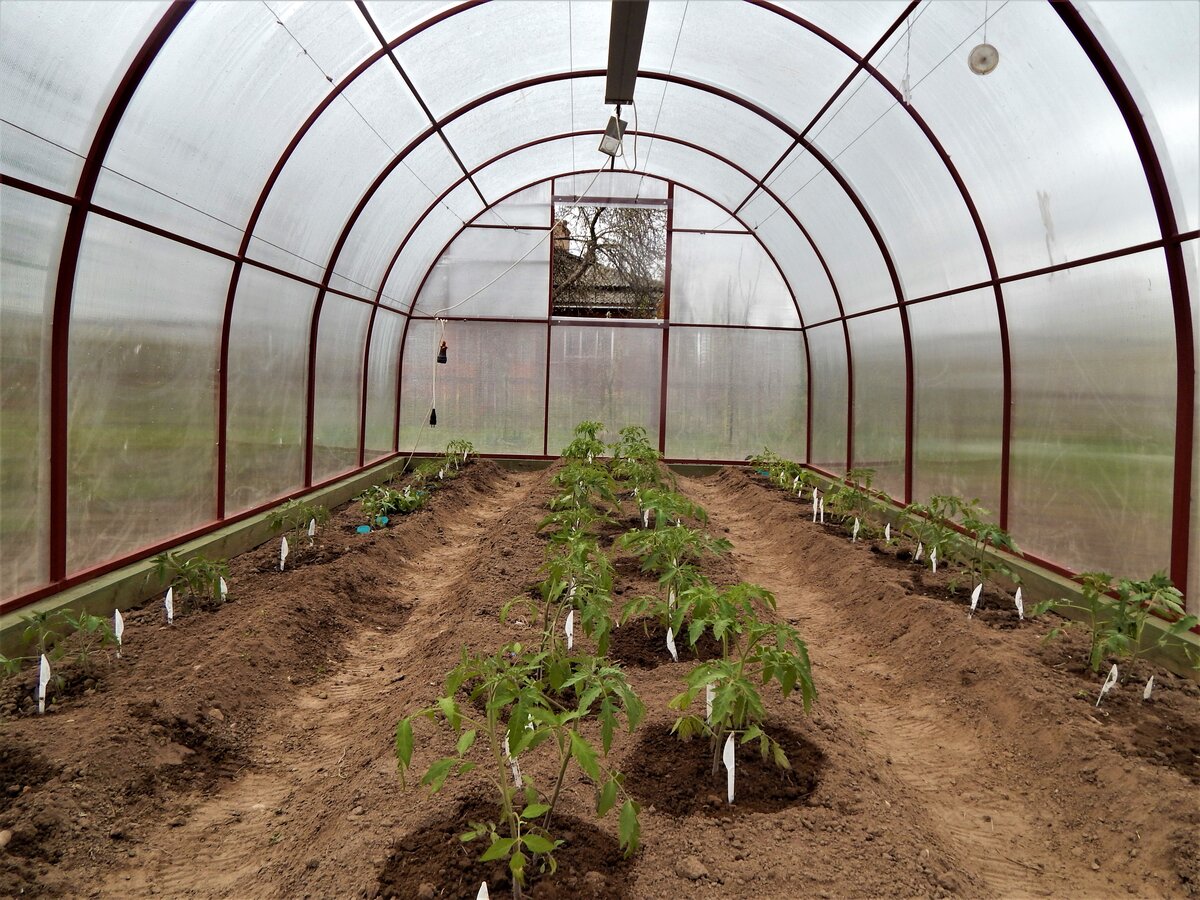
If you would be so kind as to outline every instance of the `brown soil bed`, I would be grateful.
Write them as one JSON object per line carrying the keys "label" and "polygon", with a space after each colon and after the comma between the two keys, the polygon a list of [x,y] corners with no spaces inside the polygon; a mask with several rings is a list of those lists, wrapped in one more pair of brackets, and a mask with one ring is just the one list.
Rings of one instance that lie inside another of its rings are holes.
{"label": "brown soil bed", "polygon": [[[637,617],[611,632],[609,657],[625,666],[648,669],[675,664],[667,648],[666,639],[666,628],[656,620]],[[685,637],[680,637],[675,640],[680,665],[721,657],[721,645],[707,631],[697,642],[695,646],[687,646]]]}
{"label": "brown soil bed", "polygon": [[[705,478],[679,480],[683,490],[709,510],[711,532],[732,540],[734,552],[701,567],[719,584],[749,579],[776,593],[779,617],[799,627],[809,643],[820,698],[807,716],[796,698],[771,705],[772,725],[789,737],[796,780],[778,801],[780,781],[755,789],[750,747],[739,753],[739,810],[723,809],[723,776],[712,786],[705,743],[680,744],[666,732],[675,716],[667,707],[691,665],[628,666],[628,677],[649,711],[641,732],[617,734],[610,760],[642,799],[642,850],[626,863],[616,863],[616,815],[594,820],[594,786],[572,769],[559,800],[573,852],[589,853],[534,890],[560,897],[692,898],[1200,896],[1199,687],[1144,662],[1096,709],[1100,680],[1083,666],[1087,640],[1076,631],[1045,645],[1046,622],[1012,622],[1005,597],[990,597],[980,615],[968,620],[964,595],[944,595],[953,573],[921,571],[902,558],[905,547],[880,549],[811,523],[804,504],[738,469]],[[498,873],[458,864],[461,810],[487,794],[482,769],[454,778],[438,794],[398,784],[393,748],[395,722],[432,702],[463,648],[489,652],[509,641],[536,641],[536,627],[516,617],[501,625],[498,611],[537,580],[546,545],[534,532],[554,491],[548,473],[514,474],[478,461],[420,511],[364,536],[352,532],[363,516],[354,506],[338,511],[310,548],[295,540],[286,571],[277,572],[277,539],[232,561],[229,604],[164,623],[159,599],[128,614],[123,659],[98,659],[96,683],[53,703],[47,716],[21,715],[29,674],[0,693],[0,836],[0,897],[415,897],[427,881],[439,896],[474,896],[474,879]],[[452,752],[455,735],[423,719],[417,727],[416,769]],[[619,554],[616,605],[658,587]],[[552,759],[532,759],[521,769],[539,787],[554,783]],[[667,660],[662,635],[648,641],[657,660]],[[1142,684],[1154,674],[1154,697],[1141,701]],[[642,634],[631,622],[617,634]]]}

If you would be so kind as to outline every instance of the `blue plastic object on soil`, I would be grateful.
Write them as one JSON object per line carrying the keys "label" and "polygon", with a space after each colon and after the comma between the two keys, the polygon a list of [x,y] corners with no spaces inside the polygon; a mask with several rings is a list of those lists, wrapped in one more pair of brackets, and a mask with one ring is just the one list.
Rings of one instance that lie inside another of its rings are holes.
{"label": "blue plastic object on soil", "polygon": [[357,526],[356,531],[360,534],[366,534],[371,532],[371,526],[365,524],[363,525]]}
{"label": "blue plastic object on soil", "polygon": [[376,520],[376,524],[380,526],[384,526],[388,524],[389,520],[388,516],[379,516]]}
{"label": "blue plastic object on soil", "polygon": [[758,469],[757,474],[764,476],[768,476],[769,474],[768,470]]}

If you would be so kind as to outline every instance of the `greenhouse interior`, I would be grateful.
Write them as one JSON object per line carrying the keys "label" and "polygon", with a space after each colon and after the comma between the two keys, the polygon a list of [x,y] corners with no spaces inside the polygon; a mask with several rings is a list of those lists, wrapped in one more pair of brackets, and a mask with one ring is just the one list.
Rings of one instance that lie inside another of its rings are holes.
{"label": "greenhouse interior", "polygon": [[1200,448],[1196,353],[1200,330],[1200,2],[1175,0],[0,0],[0,897],[1200,897]]}

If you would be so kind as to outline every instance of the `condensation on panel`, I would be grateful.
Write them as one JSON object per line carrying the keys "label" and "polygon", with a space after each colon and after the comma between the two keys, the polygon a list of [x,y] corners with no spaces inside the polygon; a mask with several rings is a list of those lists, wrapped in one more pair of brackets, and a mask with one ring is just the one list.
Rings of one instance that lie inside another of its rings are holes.
{"label": "condensation on panel", "polygon": [[481,228],[467,228],[460,234],[437,262],[422,289],[415,310],[422,315],[451,314],[458,316],[486,316],[512,318],[545,318],[549,297],[549,230],[519,230]]}
{"label": "condensation on panel", "polygon": [[1100,20],[1093,27],[1114,56],[1160,146],[1160,156],[1171,191],[1181,232],[1200,227],[1200,91],[1200,57],[1195,50],[1200,42],[1200,4],[1177,0],[1173,2],[1091,3],[1084,8],[1085,15]]}
{"label": "condensation on panel", "polygon": [[0,19],[0,168],[4,173],[74,195],[76,184],[96,128],[112,94],[150,31],[168,7],[166,3],[57,3],[5,0]]}
{"label": "condensation on panel", "polygon": [[1003,363],[995,296],[989,288],[908,307],[913,346],[915,379],[914,498],[922,502],[933,495],[954,495],[969,499],[977,498],[986,510],[998,517],[1003,423]]}
{"label": "condensation on panel", "polygon": [[670,316],[673,323],[799,327],[800,321],[790,293],[776,266],[754,236],[743,235],[677,233],[672,236],[671,262]]}
{"label": "condensation on panel", "polygon": [[241,270],[230,329],[226,440],[226,510],[228,515],[256,506],[302,486],[305,430],[307,345],[316,289],[247,264]]}
{"label": "condensation on panel", "polygon": [[556,325],[552,328],[550,375],[550,400],[548,434],[548,451],[555,455],[571,440],[574,427],[582,420],[600,421],[606,425],[605,439],[614,439],[620,429],[628,425],[640,425],[646,428],[652,443],[657,444],[659,427],[662,333],[658,328]]}
{"label": "condensation on panel", "polygon": [[368,373],[365,441],[367,462],[393,451],[395,428],[399,354],[405,320],[404,316],[379,308],[372,327]]}
{"label": "condensation on panel", "polygon": [[[403,348],[400,451],[443,451],[450,440],[461,439],[472,441],[478,452],[501,454],[542,454],[546,364],[546,325],[481,322],[448,322],[444,337],[448,345],[447,364],[435,363],[442,332],[437,322],[413,320]],[[437,409],[437,427],[429,427],[430,408]]]}
{"label": "condensation on panel", "polygon": [[109,560],[208,523],[215,516],[216,377],[222,316],[231,272],[229,261],[94,215],[87,223],[81,248],[70,331],[68,438],[68,570],[73,571]]}
{"label": "condensation on panel", "polygon": [[59,255],[69,211],[65,206],[7,187],[0,187],[0,228],[5,248],[0,263],[0,459],[4,460],[0,480],[0,598],[8,598],[48,581],[49,427],[49,372],[50,334]]}
{"label": "condensation on panel", "polygon": [[854,370],[854,467],[875,469],[874,486],[899,499],[903,499],[905,439],[905,351],[899,310],[886,310],[879,313],[848,320]]}
{"label": "condensation on panel", "polygon": [[846,467],[847,411],[848,384],[847,379],[845,334],[841,322],[809,329],[806,333],[809,345],[812,404],[812,464],[834,473],[843,473]]}
{"label": "condensation on panel", "polygon": [[479,214],[471,224],[511,226],[549,227],[550,215],[551,181],[546,181],[520,191]]}
{"label": "condensation on panel", "polygon": [[731,213],[724,210],[690,190],[676,187],[673,196],[673,227],[677,229],[688,229],[732,231],[745,232],[745,227]]}
{"label": "condensation on panel", "polygon": [[317,340],[314,420],[313,479],[315,483],[357,466],[365,336],[371,308],[368,304],[327,293],[321,311]]}
{"label": "condensation on panel", "polygon": [[799,332],[673,326],[670,331],[665,454],[671,458],[737,460],[767,448],[795,460],[804,460],[807,398],[804,338]]}
{"label": "condensation on panel", "polygon": [[1080,571],[1098,569],[1141,578],[1168,566],[1171,515],[1176,369],[1175,341],[1168,281],[1161,251],[1152,251],[1005,285],[1006,310],[1010,331],[1014,388],[1010,514],[1011,531],[1021,548]]}

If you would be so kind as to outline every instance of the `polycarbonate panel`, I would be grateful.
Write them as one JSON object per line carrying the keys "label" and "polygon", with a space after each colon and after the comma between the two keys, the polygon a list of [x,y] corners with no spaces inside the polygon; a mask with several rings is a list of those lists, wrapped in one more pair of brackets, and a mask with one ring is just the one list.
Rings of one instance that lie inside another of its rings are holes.
{"label": "polycarbonate panel", "polygon": [[801,324],[789,290],[774,263],[753,235],[675,233],[672,237],[671,256],[670,318],[674,323],[797,327]]}
{"label": "polycarbonate panel", "polygon": [[461,228],[459,221],[450,211],[439,205],[420,223],[408,238],[401,253],[387,276],[380,302],[385,305],[407,313],[415,302],[415,295],[437,256]]}
{"label": "polycarbonate panel", "polygon": [[87,222],[81,246],[70,329],[68,440],[68,570],[76,571],[120,556],[212,521],[215,515],[216,377],[222,317],[232,265],[229,261],[94,215]]}
{"label": "polycarbonate panel", "polygon": [[1124,576],[1145,577],[1168,565],[1171,510],[1176,370],[1175,341],[1167,275],[1162,251],[1153,251],[1008,284],[1004,288],[1011,343],[1014,390],[1011,477],[1011,531],[1022,548],[1080,571],[1100,569]]}
{"label": "polycarbonate panel", "polygon": [[484,195],[490,197],[503,196],[527,185],[531,179],[547,176],[552,173],[563,173],[573,171],[577,168],[590,167],[589,180],[606,157],[597,152],[593,137],[580,137],[572,139],[561,139],[538,143],[498,159],[486,168],[476,173],[474,178]]}
{"label": "polycarbonate panel", "polygon": [[141,45],[169,5],[161,2],[129,3],[99,2],[56,3],[5,0],[0,20],[0,170],[7,174],[74,195],[82,164],[110,98]]}
{"label": "polycarbonate panel", "polygon": [[[571,71],[571,28],[568,4],[507,0],[502,3],[486,3],[460,13],[414,36],[396,49],[396,54],[416,88],[436,117],[441,118],[448,112],[498,87],[545,74]],[[607,44],[606,28],[604,34],[594,37]]]}
{"label": "polycarbonate panel", "polygon": [[803,336],[798,332],[676,327],[670,329],[667,409],[666,455],[673,458],[736,460],[768,448],[791,459],[803,460],[805,453],[807,389]]}
{"label": "polycarbonate panel", "polygon": [[357,465],[365,335],[371,309],[370,305],[327,293],[321,311],[317,339],[313,463],[313,483],[333,476]]}
{"label": "polycarbonate panel", "polygon": [[[478,452],[504,454],[541,454],[545,395],[546,325],[484,322],[447,322],[448,363],[439,365],[435,361],[442,331],[436,322],[415,320],[411,323],[403,353],[400,450],[442,451],[451,439],[470,439]],[[428,427],[430,409],[434,406],[435,375],[437,427]]]}
{"label": "polycarbonate panel", "polygon": [[947,168],[909,114],[874,79],[864,74],[846,91],[850,99],[825,115],[812,139],[826,157],[831,158],[859,193],[888,243],[907,296],[918,297],[984,281],[989,276],[980,241],[966,205]]}
{"label": "polycarbonate panel", "polygon": [[0,227],[5,247],[0,262],[0,457],[3,461],[0,484],[0,598],[8,598],[48,581],[49,427],[49,379],[50,331],[60,250],[69,210],[65,206],[7,187],[0,187]]}
{"label": "polycarbonate panel", "polygon": [[652,444],[657,444],[659,427],[662,333],[660,328],[593,326],[572,326],[555,324],[551,334],[550,399],[548,423],[548,452],[555,455],[571,440],[574,427],[583,419],[604,422],[606,439],[614,439],[620,429],[628,425],[640,425],[646,428]]}
{"label": "polycarbonate panel", "polygon": [[463,176],[439,136],[433,135],[412,156],[421,158],[420,171],[437,174],[420,180],[404,165],[396,167],[372,197],[356,221],[335,265],[335,278],[346,281],[330,281],[340,287],[372,297],[377,290],[384,271],[411,226],[432,205],[437,205],[460,223],[467,221],[482,209],[482,203],[469,183],[463,182],[442,200],[437,199],[445,188]]}
{"label": "polycarbonate panel", "polygon": [[899,310],[886,310],[871,315],[848,320],[854,370],[854,467],[875,469],[873,486],[898,499],[904,499],[905,417],[905,351]]}
{"label": "polycarbonate panel", "polygon": [[388,41],[393,41],[413,29],[419,27],[443,11],[453,7],[456,3],[443,0],[369,0],[365,4],[372,18]]}
{"label": "polycarbonate panel", "polygon": [[[797,131],[803,128],[853,68],[853,60],[810,31],[770,11],[743,3],[701,3],[652,5],[648,18],[639,69],[696,78],[749,98],[792,124]],[[677,85],[668,87],[664,119],[678,102]],[[648,104],[640,110],[643,123],[654,120],[658,108]]]}
{"label": "polycarbonate panel", "polygon": [[[781,193],[780,198],[793,210],[812,238],[833,275],[846,314],[896,303],[896,294],[880,249],[862,215],[831,174],[823,171],[807,184],[801,192],[791,195]],[[760,191],[744,208],[742,216],[756,231],[764,220],[778,218],[786,214]]]}
{"label": "polycarbonate panel", "polygon": [[275,13],[263,3],[197,3],[158,54],[121,120],[105,162],[110,171],[102,172],[96,190],[96,203],[230,251],[236,250],[263,185],[300,124],[331,88],[321,70],[337,76],[349,58],[362,58],[375,41],[358,12],[347,4],[283,4]]}
{"label": "polycarbonate panel", "polygon": [[551,181],[546,181],[520,191],[481,213],[474,219],[473,224],[513,225],[539,227],[549,227],[551,215],[550,209]]}
{"label": "polycarbonate panel", "polygon": [[835,473],[844,473],[846,466],[847,408],[848,391],[845,335],[841,322],[810,329],[806,333],[809,349],[812,402],[812,464]]}
{"label": "polycarbonate panel", "polygon": [[[444,133],[459,154],[468,170],[473,170],[503,151],[543,137],[571,132],[571,90],[579,90],[581,84],[591,84],[593,94],[602,89],[602,79],[581,79],[574,87],[566,80],[543,84],[502,95],[461,115],[444,126]],[[592,127],[603,128],[606,116],[602,111]]]}
{"label": "polycarbonate panel", "polygon": [[591,165],[583,163],[588,172],[555,179],[553,193],[556,198],[576,199],[581,197],[656,200],[666,200],[668,194],[666,182],[619,170],[598,172],[592,171],[603,158],[602,154],[594,153]]}
{"label": "polycarbonate panel", "polygon": [[911,60],[902,53],[893,54],[881,69],[897,86],[909,71],[914,106],[940,138],[972,193],[993,246],[1001,276],[1040,268],[1155,239],[1159,234],[1144,174],[1123,119],[1095,70],[1050,3],[1010,2],[996,9],[988,24],[988,41],[1000,50],[1000,64],[989,76],[976,76],[965,63],[970,48],[982,39],[983,4],[934,3],[927,6],[911,32]]}
{"label": "polycarbonate panel", "polygon": [[372,66],[325,110],[292,154],[271,191],[254,233],[260,240],[284,249],[286,255],[258,257],[261,246],[256,242],[250,246],[256,257],[304,275],[305,270],[286,254],[293,254],[324,269],[340,231],[365,191],[383,169],[417,134],[428,128],[428,121],[390,61],[386,57]]}
{"label": "polycarbonate panel", "polygon": [[805,324],[813,324],[834,319],[840,315],[831,279],[811,243],[788,213],[781,209],[779,214],[765,219],[755,228],[755,232],[767,247],[771,249],[784,276],[792,288]]}
{"label": "polycarbonate panel", "polygon": [[914,499],[923,501],[936,494],[978,498],[984,507],[998,516],[1003,422],[1003,365],[995,296],[989,288],[908,307],[914,355],[915,386]]}
{"label": "polycarbonate panel", "polygon": [[240,272],[229,339],[226,445],[226,510],[229,515],[258,505],[303,486],[307,350],[312,309],[316,298],[317,289],[247,264]]}
{"label": "polycarbonate panel", "polygon": [[425,315],[481,316],[513,318],[546,318],[549,300],[549,229],[525,230],[468,227],[460,234],[435,265],[418,298],[416,312]]}
{"label": "polycarbonate panel", "polygon": [[1200,42],[1200,4],[1186,0],[1131,3],[1093,2],[1084,10],[1127,81],[1156,140],[1181,231],[1200,227],[1200,91],[1200,57],[1195,51]]}
{"label": "polycarbonate panel", "polygon": [[[856,0],[849,2],[842,0],[824,0],[820,3],[813,0],[773,0],[773,4],[799,15],[814,26],[834,35],[862,56],[867,53],[894,22],[902,15],[907,4],[902,0]],[[894,46],[899,39],[894,35],[889,43]]]}
{"label": "polycarbonate panel", "polygon": [[371,331],[370,355],[367,375],[366,440],[366,460],[369,461],[392,452],[395,433],[399,354],[405,318],[380,307],[377,312]]}
{"label": "polycarbonate panel", "polygon": [[695,193],[683,188],[676,188],[673,198],[673,227],[677,229],[691,229],[708,230],[719,229],[723,231],[745,231],[744,227],[731,213],[724,210]]}

